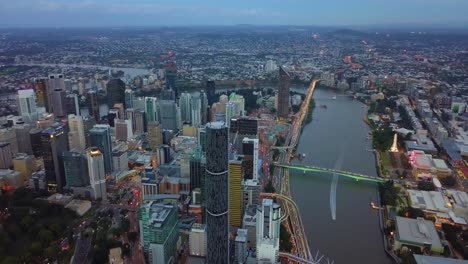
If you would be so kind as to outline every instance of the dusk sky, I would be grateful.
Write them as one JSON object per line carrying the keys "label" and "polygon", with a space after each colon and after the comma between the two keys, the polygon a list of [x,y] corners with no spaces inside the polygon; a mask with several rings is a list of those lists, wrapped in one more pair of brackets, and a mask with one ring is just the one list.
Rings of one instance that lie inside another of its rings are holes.
{"label": "dusk sky", "polygon": [[62,0],[0,0],[0,26],[111,26],[166,25],[222,25],[245,24],[272,25],[342,25],[417,24],[455,26],[461,26],[468,25],[468,17],[466,13],[468,6],[468,0],[311,0],[239,0],[231,1],[209,0]]}

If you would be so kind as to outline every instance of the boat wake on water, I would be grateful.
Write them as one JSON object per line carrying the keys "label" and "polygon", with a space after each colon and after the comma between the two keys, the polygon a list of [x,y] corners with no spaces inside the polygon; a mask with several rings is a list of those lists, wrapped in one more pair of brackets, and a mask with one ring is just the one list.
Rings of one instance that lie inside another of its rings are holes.
{"label": "boat wake on water", "polygon": [[[336,220],[336,205],[337,189],[339,176],[335,173],[333,173],[333,176],[330,189],[330,207],[332,220]],[[344,158],[343,152],[341,152],[339,157],[336,162],[334,168],[336,170],[340,170],[343,162],[343,158]]]}

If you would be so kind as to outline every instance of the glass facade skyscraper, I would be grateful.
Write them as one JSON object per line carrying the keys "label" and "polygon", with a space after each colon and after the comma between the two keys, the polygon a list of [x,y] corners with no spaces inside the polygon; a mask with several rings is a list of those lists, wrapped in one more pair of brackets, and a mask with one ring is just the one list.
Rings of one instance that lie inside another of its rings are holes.
{"label": "glass facade skyscraper", "polygon": [[208,247],[207,258],[207,263],[229,263],[229,241],[228,218],[228,130],[223,122],[213,122],[207,124],[206,129],[206,197],[209,197],[206,202],[207,234]]}
{"label": "glass facade skyscraper", "polygon": [[90,147],[97,147],[103,155],[104,165],[106,175],[110,175],[112,170],[112,145],[110,131],[110,125],[96,125],[89,131],[90,135]]}
{"label": "glass facade skyscraper", "polygon": [[55,124],[55,125],[42,131],[41,137],[42,145],[42,154],[44,163],[44,167],[47,180],[48,188],[49,192],[62,192],[66,182],[65,180],[64,165],[62,157],[63,152],[68,150],[68,141],[64,126],[63,125]]}

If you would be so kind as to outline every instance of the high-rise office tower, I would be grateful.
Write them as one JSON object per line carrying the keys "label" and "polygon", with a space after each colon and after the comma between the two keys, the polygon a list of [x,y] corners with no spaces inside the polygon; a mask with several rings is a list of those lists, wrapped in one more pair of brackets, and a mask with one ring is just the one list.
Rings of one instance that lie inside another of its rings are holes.
{"label": "high-rise office tower", "polygon": [[125,92],[126,88],[125,87],[125,83],[120,79],[112,79],[106,84],[108,103],[108,107],[111,108],[117,103],[125,103]]}
{"label": "high-rise office tower", "polygon": [[189,250],[190,255],[199,257],[203,257],[206,256],[207,250],[207,242],[206,225],[202,224],[194,223],[196,224],[193,224],[191,229],[189,233]]}
{"label": "high-rise office tower", "polygon": [[137,110],[139,111],[135,111],[135,130],[135,134],[139,135],[145,132],[147,132],[147,124],[146,113],[143,111]]}
{"label": "high-rise office tower", "polygon": [[181,94],[179,100],[179,104],[181,111],[181,121],[184,123],[190,123],[191,121],[191,101],[192,97],[190,93],[184,93],[186,92],[182,93]]}
{"label": "high-rise office tower", "polygon": [[53,126],[42,131],[41,137],[42,141],[42,155],[44,163],[44,167],[47,179],[48,189],[51,192],[62,192],[66,182],[65,181],[64,166],[62,156],[63,152],[68,150],[68,143],[67,136],[65,132],[65,128],[63,125],[55,124]]}
{"label": "high-rise office tower", "polygon": [[213,122],[206,125],[206,197],[209,197],[206,202],[207,232],[208,245],[207,263],[229,263],[229,246],[228,217],[228,131],[226,126],[221,122]]}
{"label": "high-rise office tower", "polygon": [[159,122],[153,121],[155,122],[149,122],[148,125],[148,141],[151,149],[154,150],[158,149],[163,143],[162,128],[162,127]]}
{"label": "high-rise office tower", "polygon": [[133,109],[136,111],[146,111],[145,98],[143,97],[134,97],[133,102]]}
{"label": "high-rise office tower", "polygon": [[46,91],[48,107],[46,107],[46,111],[50,113],[54,113],[55,115],[55,104],[53,98],[53,94],[56,89],[61,90],[59,89],[65,90],[65,87],[64,78],[63,74],[53,74],[48,76]]}
{"label": "high-rise office tower", "polygon": [[29,121],[36,121],[38,118],[38,110],[36,104],[36,96],[35,92],[31,89],[27,90],[18,90],[19,110],[20,114]]}
{"label": "high-rise office tower", "polygon": [[230,139],[232,139],[231,143],[233,144],[233,148],[239,153],[243,153],[242,146],[243,148],[243,142],[242,142],[245,137],[252,138],[257,138],[258,121],[256,118],[243,116],[244,117],[238,117],[230,119]]}
{"label": "high-rise office tower", "polygon": [[245,212],[246,208],[253,205],[254,206],[260,205],[260,196],[261,188],[260,184],[258,180],[248,179],[243,181],[242,186],[242,193],[243,205],[242,203],[243,212]]}
{"label": "high-rise office tower", "polygon": [[131,121],[132,125],[132,129],[135,134],[136,125],[135,118],[135,112],[133,108],[129,108],[125,110],[125,118]]}
{"label": "high-rise office tower", "polygon": [[281,67],[279,67],[279,77],[278,98],[278,104],[277,115],[279,119],[287,119],[289,116],[289,100],[290,94],[289,96],[290,84],[290,76],[288,72]]}
{"label": "high-rise office tower", "polygon": [[119,119],[125,119],[125,111],[124,104],[122,103],[117,103],[116,105],[115,103],[113,109],[117,110]]}
{"label": "high-rise office tower", "polygon": [[199,95],[200,94],[195,94],[191,99],[191,122],[192,126],[197,127],[201,126],[202,124],[202,122],[201,99]]}
{"label": "high-rise office tower", "polygon": [[178,233],[178,214],[176,206],[168,203],[157,203],[153,201],[149,201],[142,204],[139,209],[138,213],[140,232],[140,239],[145,255],[151,264],[166,263],[177,263],[175,256],[177,247]]}
{"label": "high-rise office tower", "polygon": [[46,112],[49,112],[48,106],[48,102],[47,91],[48,82],[46,78],[38,78],[34,80],[34,90],[36,95],[37,103],[37,107],[45,108]]}
{"label": "high-rise office tower", "polygon": [[241,95],[239,95],[234,92],[232,92],[229,97],[229,103],[232,103],[234,106],[233,112],[233,116],[243,116],[245,113],[245,101],[243,96]]}
{"label": "high-rise office tower", "polygon": [[100,121],[100,114],[99,110],[98,97],[96,92],[94,91],[88,91],[87,96],[87,101],[89,113],[90,116],[94,117],[96,123]]}
{"label": "high-rise office tower", "polygon": [[258,180],[258,170],[259,172],[258,162],[259,140],[257,139],[245,138],[243,140],[242,151],[243,156],[244,154],[244,170],[245,174],[244,179],[253,179]]}
{"label": "high-rise office tower", "polygon": [[226,106],[226,124],[229,128],[230,126],[230,122],[233,116],[234,118],[235,114],[235,105],[232,103],[228,103]]}
{"label": "high-rise office tower", "polygon": [[171,62],[165,65],[165,67],[166,89],[169,90],[170,89],[174,91],[174,100],[178,98],[178,89],[176,86],[177,71],[177,67],[175,62]]}
{"label": "high-rise office tower", "polygon": [[111,127],[115,127],[115,120],[120,119],[119,114],[119,113],[118,109],[109,109],[109,111],[107,117],[108,123]]}
{"label": "high-rise office tower", "polygon": [[170,130],[177,130],[177,106],[175,102],[171,100],[162,100],[160,105],[161,109],[161,124],[163,129]]}
{"label": "high-rise office tower", "polygon": [[86,156],[80,151],[70,150],[72,151],[67,151],[63,152],[63,156],[64,168],[66,184],[68,188],[73,187],[82,187],[89,186],[90,184],[88,172],[88,165]]}
{"label": "high-rise office tower", "polygon": [[128,155],[126,151],[121,151],[117,150],[112,152],[112,158],[113,172],[119,173],[126,172],[128,169]]}
{"label": "high-rise office tower", "polygon": [[206,150],[206,131],[205,127],[200,127],[202,128],[197,129],[197,137],[198,143],[200,147],[202,152],[205,152]]}
{"label": "high-rise office tower", "polygon": [[125,89],[125,103],[124,107],[127,109],[129,108],[133,108],[133,101],[135,96],[135,92],[133,90],[129,89]]}
{"label": "high-rise office tower", "polygon": [[80,115],[80,109],[79,105],[78,96],[77,94],[72,93],[66,95],[66,110],[68,114]]}
{"label": "high-rise office tower", "polygon": [[11,144],[7,142],[0,142],[0,169],[10,169],[11,165],[12,167],[12,162],[13,154],[11,148]]}
{"label": "high-rise office tower", "polygon": [[9,127],[7,128],[1,128],[0,131],[0,142],[7,142],[11,144],[11,149],[13,156],[17,154],[18,152],[18,142],[16,136],[15,130],[13,128]]}
{"label": "high-rise office tower", "polygon": [[42,133],[43,129],[37,127],[30,130],[29,133],[31,145],[33,155],[37,158],[42,157]]}
{"label": "high-rise office tower", "polygon": [[18,122],[17,124],[13,126],[13,130],[14,129],[17,142],[18,150],[19,153],[23,153],[32,154],[32,149],[30,135],[29,133],[32,127],[28,124],[23,122]]}
{"label": "high-rise office tower", "polygon": [[205,125],[208,121],[208,99],[206,94],[203,89],[200,93],[201,105],[201,113],[202,125]]}
{"label": "high-rise office tower", "polygon": [[90,147],[91,145],[90,133],[89,131],[96,125],[96,121],[94,117],[90,116],[87,116],[83,117],[83,123],[85,139],[86,144],[86,148]]}
{"label": "high-rise office tower", "polygon": [[73,114],[69,114],[71,115],[68,115],[68,126],[69,130],[68,135],[69,148],[81,151],[84,151],[86,148],[86,140],[84,126],[84,122],[82,117]]}
{"label": "high-rise office tower", "polygon": [[89,131],[90,135],[90,147],[97,147],[103,155],[104,165],[106,175],[110,175],[112,168],[112,156],[111,158],[112,150],[112,144],[110,132],[110,125],[100,125],[96,125]]}
{"label": "high-rise office tower", "polygon": [[205,175],[206,165],[206,158],[204,154],[201,149],[202,148],[198,148],[193,151],[193,152],[190,157],[190,166],[189,170],[191,187],[191,191],[194,189],[198,188],[202,189],[202,192],[205,193],[204,186]]}
{"label": "high-rise office tower", "polygon": [[216,102],[216,89],[215,82],[213,81],[207,81],[206,85],[207,91],[208,106],[212,107],[211,106]]}
{"label": "high-rise office tower", "polygon": [[147,122],[158,121],[159,121],[159,103],[156,97],[145,97],[145,110]]}
{"label": "high-rise office tower", "polygon": [[263,199],[262,205],[258,207],[257,214],[256,228],[257,246],[257,262],[266,264],[267,263],[277,263],[279,255],[280,220],[281,217],[280,206],[271,199]]}
{"label": "high-rise office tower", "polygon": [[57,118],[61,118],[66,116],[67,114],[66,109],[67,111],[66,98],[66,94],[65,90],[61,89],[56,89],[52,91],[52,101],[53,113],[56,119]]}
{"label": "high-rise office tower", "polygon": [[246,229],[238,229],[237,231],[237,235],[235,241],[235,259],[236,263],[242,264],[246,263],[247,258],[248,256],[247,247],[248,239],[247,234],[248,236],[248,230]]}
{"label": "high-rise office tower", "polygon": [[236,227],[241,227],[242,221],[242,187],[241,185],[243,176],[242,167],[242,157],[238,156],[235,160],[229,160],[229,225]]}
{"label": "high-rise office tower", "polygon": [[115,134],[116,140],[125,141],[126,141],[133,137],[133,133],[132,124],[130,120],[117,119],[115,122]]}
{"label": "high-rise office tower", "polygon": [[98,199],[107,200],[106,180],[106,176],[104,162],[104,157],[99,148],[95,147],[90,147],[92,148],[87,149],[87,153],[88,173],[91,187],[94,195],[94,199]]}

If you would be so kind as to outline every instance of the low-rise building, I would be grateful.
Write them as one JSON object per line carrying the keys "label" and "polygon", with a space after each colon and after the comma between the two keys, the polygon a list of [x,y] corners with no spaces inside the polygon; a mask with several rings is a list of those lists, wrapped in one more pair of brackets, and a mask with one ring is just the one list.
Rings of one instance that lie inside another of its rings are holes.
{"label": "low-rise building", "polygon": [[444,249],[443,245],[432,221],[430,221],[420,218],[415,219],[396,216],[396,226],[394,246],[394,250],[404,250],[404,246],[410,246],[419,247],[422,252],[432,253],[436,253],[440,254],[443,253]]}

